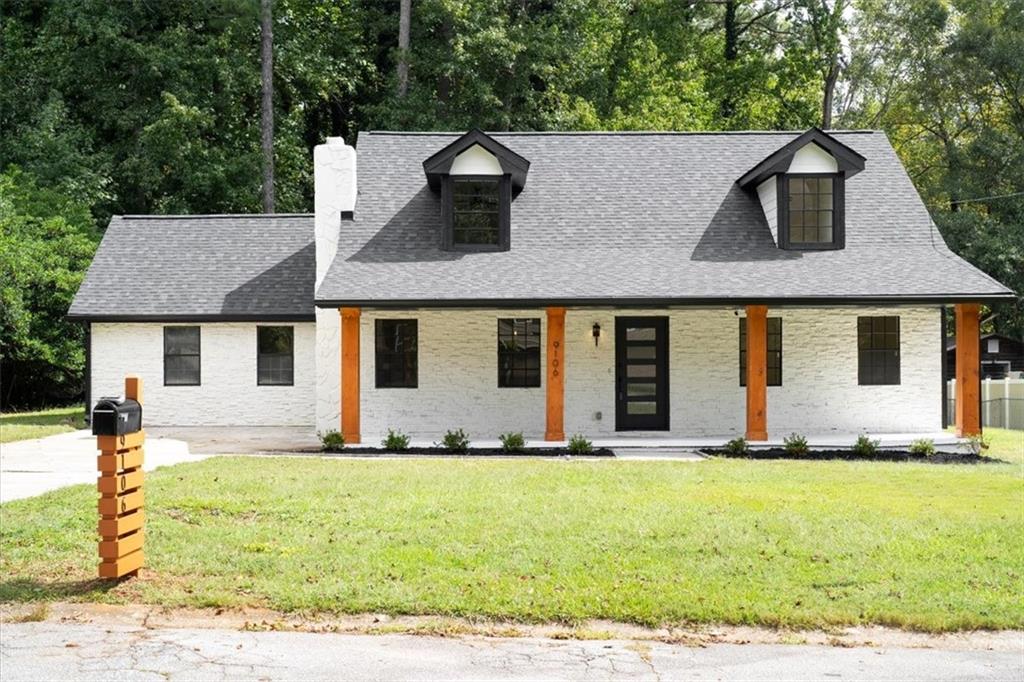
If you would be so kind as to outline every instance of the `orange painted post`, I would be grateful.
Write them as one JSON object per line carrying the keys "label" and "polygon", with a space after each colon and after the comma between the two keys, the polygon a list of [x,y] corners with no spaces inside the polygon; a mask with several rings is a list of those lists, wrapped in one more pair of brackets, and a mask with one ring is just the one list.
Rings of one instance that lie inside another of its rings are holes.
{"label": "orange painted post", "polygon": [[[127,575],[135,575],[144,563],[143,545],[144,541],[143,445],[145,440],[144,430],[122,436],[97,435],[97,447],[100,452],[96,462],[100,473],[97,484],[100,495],[98,503],[99,518],[98,531],[100,537],[98,552],[101,562],[98,567],[99,578],[118,579]],[[142,403],[143,388],[141,377],[130,376],[125,378],[125,397]]]}
{"label": "orange painted post", "polygon": [[562,307],[548,307],[547,312],[547,325],[546,420],[545,441],[565,441],[564,424],[564,357],[565,319],[566,309]]}
{"label": "orange painted post", "polygon": [[361,443],[360,423],[360,308],[341,308],[341,431],[346,444],[357,444]]}
{"label": "orange painted post", "polygon": [[746,439],[750,441],[767,441],[766,399],[767,393],[767,305],[747,305],[746,310],[746,337],[747,341],[746,386]]}
{"label": "orange painted post", "polygon": [[982,432],[979,401],[980,389],[980,305],[976,303],[965,303],[955,305],[956,343],[956,376],[955,380],[956,432],[959,437],[977,435]]}

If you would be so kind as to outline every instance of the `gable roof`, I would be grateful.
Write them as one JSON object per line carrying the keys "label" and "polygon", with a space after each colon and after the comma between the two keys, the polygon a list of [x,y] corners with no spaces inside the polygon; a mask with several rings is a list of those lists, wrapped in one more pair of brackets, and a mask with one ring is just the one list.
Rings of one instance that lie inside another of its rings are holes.
{"label": "gable roof", "polygon": [[473,146],[478,145],[496,157],[503,173],[510,174],[512,185],[517,191],[522,189],[525,185],[530,162],[479,129],[473,129],[430,156],[422,164],[430,187],[435,191],[439,190],[441,176],[449,172],[456,157]]}
{"label": "gable roof", "polygon": [[67,315],[72,319],[123,321],[162,320],[244,320],[265,321],[314,319],[313,292],[315,277],[315,258],[312,215],[264,214],[245,215],[185,216],[114,216]]}
{"label": "gable roof", "polygon": [[737,181],[740,186],[745,188],[759,184],[768,178],[779,173],[784,173],[791,165],[794,155],[807,144],[814,144],[828,153],[836,160],[839,171],[849,177],[863,170],[865,166],[865,157],[815,126],[784,145],[741,176]]}
{"label": "gable roof", "polygon": [[317,292],[317,305],[387,306],[676,304],[699,303],[926,301],[982,300],[1012,296],[1010,291],[948,250],[902,165],[883,133],[870,131],[833,132],[828,136],[867,161],[867,169],[846,181],[846,249],[831,251],[789,251],[777,249],[756,195],[739,187],[736,179],[808,133],[492,133],[489,137],[530,161],[531,183],[511,203],[511,250],[487,254],[441,250],[441,199],[425,183],[422,161],[461,138],[459,134],[369,132],[358,135],[358,201],[353,221],[342,224],[337,254]]}

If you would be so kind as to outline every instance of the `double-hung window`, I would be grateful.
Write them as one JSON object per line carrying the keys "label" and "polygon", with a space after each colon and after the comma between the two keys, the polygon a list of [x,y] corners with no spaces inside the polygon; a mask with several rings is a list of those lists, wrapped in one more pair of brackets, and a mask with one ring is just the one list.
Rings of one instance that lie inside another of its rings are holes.
{"label": "double-hung window", "polygon": [[509,249],[511,188],[508,176],[481,176],[447,176],[444,185],[444,246],[449,249],[461,251],[499,251]]}
{"label": "double-hung window", "polygon": [[863,385],[900,385],[900,325],[898,316],[865,316],[857,318],[858,346],[858,384]]}
{"label": "double-hung window", "polygon": [[500,178],[488,179],[471,179],[453,178],[452,185],[453,225],[453,244],[457,246],[496,246],[499,242],[500,232],[499,203],[500,199],[499,182]]}
{"label": "double-hung window", "polygon": [[294,385],[294,328],[290,326],[258,326],[257,331],[257,385]]}
{"label": "double-hung window", "polygon": [[[782,317],[768,317],[767,322],[767,386],[782,386]],[[747,358],[747,321],[745,317],[740,317],[739,322],[739,386],[746,386]]]}
{"label": "double-hung window", "polygon": [[783,174],[779,176],[779,204],[780,246],[790,249],[803,250],[842,249],[845,244],[845,220],[844,179],[841,174],[820,173],[816,174]]}
{"label": "double-hung window", "polygon": [[539,387],[541,383],[540,351],[541,343],[540,318],[507,318],[498,320],[498,387]]}
{"label": "double-hung window", "polygon": [[164,386],[200,386],[201,371],[200,352],[200,326],[166,326],[164,330]]}
{"label": "double-hung window", "polygon": [[378,319],[375,323],[375,384],[377,388],[418,388],[418,327],[416,319]]}

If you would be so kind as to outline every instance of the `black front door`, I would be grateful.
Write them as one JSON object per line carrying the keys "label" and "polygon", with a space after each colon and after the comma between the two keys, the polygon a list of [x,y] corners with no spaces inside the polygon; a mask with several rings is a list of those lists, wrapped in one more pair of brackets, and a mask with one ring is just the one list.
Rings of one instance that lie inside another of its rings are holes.
{"label": "black front door", "polygon": [[616,430],[669,430],[668,363],[668,317],[616,317]]}

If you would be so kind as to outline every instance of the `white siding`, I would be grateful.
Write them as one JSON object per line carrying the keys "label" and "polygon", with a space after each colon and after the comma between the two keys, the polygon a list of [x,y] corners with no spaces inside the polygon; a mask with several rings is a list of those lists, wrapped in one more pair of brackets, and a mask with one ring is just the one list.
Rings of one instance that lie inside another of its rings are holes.
{"label": "white siding", "polygon": [[[541,318],[542,344],[546,342],[546,313],[542,310],[465,310],[363,311],[361,318],[361,435],[364,443],[376,444],[389,427],[417,437],[439,438],[448,429],[463,428],[474,438],[495,438],[502,432],[522,431],[531,439],[542,439],[545,426],[545,388],[537,388],[497,388],[497,319],[502,318]],[[418,388],[375,388],[375,319],[411,319],[418,319]],[[546,354],[542,346],[542,376]]]}
{"label": "white siding", "polygon": [[294,386],[258,386],[256,378],[257,323],[201,323],[201,386],[163,386],[163,325],[147,323],[96,323],[92,325],[91,396],[118,395],[123,392],[123,376],[135,373],[144,379],[144,423],[149,425],[258,426],[313,426],[315,403],[315,374],[314,359],[315,325],[311,323],[266,323],[294,327]]}
{"label": "white siding", "polygon": [[479,145],[475,144],[454,158],[450,171],[450,175],[502,175],[502,169],[496,157]]}
{"label": "white siding", "polygon": [[[768,435],[778,437],[794,431],[806,434],[939,431],[941,415],[940,390],[939,314],[937,308],[901,308],[769,309],[769,315],[783,317],[783,387],[768,387]],[[530,439],[542,438],[545,424],[545,389],[497,389],[496,321],[500,317],[536,317],[542,320],[543,341],[546,345],[546,315],[540,309],[515,311],[484,310],[434,311],[364,311],[361,320],[361,429],[364,443],[376,443],[389,426],[419,438],[437,438],[450,428],[465,428],[473,439],[492,439],[502,432],[523,430]],[[669,317],[670,431],[651,434],[677,437],[741,435],[745,427],[745,391],[738,382],[738,318],[732,308],[712,310],[621,311],[617,314],[665,315]],[[566,380],[565,431],[597,437],[615,435],[614,310],[570,309],[566,316],[565,373]],[[375,389],[374,384],[374,320],[378,318],[417,318],[419,322],[419,389]],[[901,320],[901,384],[897,386],[859,386],[857,375],[857,315],[899,315]],[[599,345],[594,344],[591,328],[596,321],[603,328]]]}
{"label": "white siding", "polygon": [[805,145],[795,153],[788,171],[790,173],[838,173],[838,165],[834,157],[816,144],[812,142]]}
{"label": "white siding", "polygon": [[758,195],[763,211],[774,241],[778,245],[778,217],[777,194],[777,184],[778,180],[776,176],[772,176],[758,185],[757,190]]}

